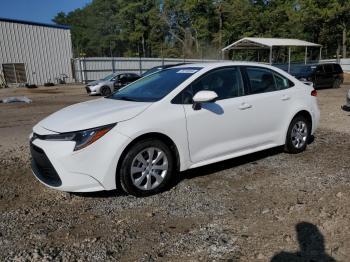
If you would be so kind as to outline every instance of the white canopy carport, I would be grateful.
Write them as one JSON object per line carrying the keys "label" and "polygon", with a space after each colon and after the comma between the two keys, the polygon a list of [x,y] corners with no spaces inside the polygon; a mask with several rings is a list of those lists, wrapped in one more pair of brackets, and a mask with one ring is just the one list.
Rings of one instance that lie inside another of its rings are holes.
{"label": "white canopy carport", "polygon": [[251,50],[258,49],[270,49],[269,60],[270,64],[272,64],[272,51],[273,47],[288,47],[288,72],[290,69],[291,47],[305,47],[305,65],[307,62],[307,57],[308,47],[320,47],[320,60],[321,58],[322,46],[318,44],[305,41],[297,39],[271,38],[270,38],[245,37],[237,41],[222,49],[222,53],[229,50],[240,50],[247,49],[245,50],[253,49]]}

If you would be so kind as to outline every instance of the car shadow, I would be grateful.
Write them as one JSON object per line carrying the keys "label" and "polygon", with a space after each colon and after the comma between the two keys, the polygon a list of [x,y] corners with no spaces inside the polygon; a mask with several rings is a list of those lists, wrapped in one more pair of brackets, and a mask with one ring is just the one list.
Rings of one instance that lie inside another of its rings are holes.
{"label": "car shadow", "polygon": [[[184,180],[209,175],[213,173],[243,165],[249,163],[254,164],[258,161],[265,158],[279,154],[284,152],[284,146],[280,146],[238,157],[218,162],[200,167],[187,170],[179,173],[165,189],[164,191],[168,191]],[[105,198],[127,196],[122,189],[118,189],[114,190],[107,191],[87,192],[83,192],[79,193],[75,192],[70,194],[83,197],[98,198]],[[312,135],[309,140],[308,144],[314,143],[315,137]]]}
{"label": "car shadow", "polygon": [[[168,191],[184,180],[204,176],[224,170],[232,168],[249,163],[255,164],[257,160],[263,159],[267,157],[282,153],[283,151],[283,146],[278,147],[262,151],[239,157],[234,158],[227,160],[204,166],[184,171],[175,176],[175,179],[166,187],[164,191]],[[77,196],[87,198],[112,198],[126,196],[128,195],[121,190],[116,189],[116,190],[105,191],[89,192],[71,192],[70,195]]]}
{"label": "car shadow", "polygon": [[124,196],[126,196],[128,195],[121,190],[114,189],[116,190],[103,191],[91,192],[71,192],[70,194],[74,196],[77,196],[87,198],[112,198]]}
{"label": "car shadow", "polygon": [[299,250],[296,252],[287,252],[283,251],[274,255],[270,262],[276,262],[299,261],[301,262],[306,261],[335,262],[336,260],[330,256],[325,252],[325,242],[324,237],[316,225],[306,222],[302,222],[297,224],[295,228],[299,245]]}
{"label": "car shadow", "polygon": [[209,111],[215,114],[219,115],[223,115],[224,113],[224,112],[223,108],[219,105],[215,103],[203,103],[202,105],[202,109],[208,110]]}
{"label": "car shadow", "polygon": [[175,185],[186,179],[192,179],[196,177],[206,176],[207,175],[236,167],[250,163],[252,164],[256,164],[256,162],[262,159],[279,154],[284,152],[283,150],[283,146],[279,146],[281,147],[277,147],[265,150],[250,154],[226,160],[211,164],[196,168],[191,169],[181,172],[177,179],[174,181]]}
{"label": "car shadow", "polygon": [[[179,176],[175,178],[172,186],[175,186],[183,180],[187,179],[191,179],[197,177],[205,176],[214,173],[228,169],[236,167],[250,163],[252,164],[256,164],[256,162],[262,159],[279,154],[284,153],[284,146],[280,146],[261,151],[226,160],[207,165],[200,167],[191,169],[181,172]],[[315,138],[312,134],[309,139],[308,144],[312,144],[315,140]]]}

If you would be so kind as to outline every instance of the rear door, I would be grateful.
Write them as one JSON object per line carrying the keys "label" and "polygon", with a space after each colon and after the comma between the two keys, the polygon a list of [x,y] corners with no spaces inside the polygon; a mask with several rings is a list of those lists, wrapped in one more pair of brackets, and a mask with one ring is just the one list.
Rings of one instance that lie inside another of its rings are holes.
{"label": "rear door", "polygon": [[278,145],[282,133],[285,129],[285,119],[289,114],[289,107],[294,95],[294,90],[290,87],[294,85],[292,82],[283,76],[276,72],[267,68],[248,66],[244,68],[244,74],[246,82],[249,88],[249,95],[245,97],[245,103],[252,107],[247,111],[246,116],[249,121],[249,128],[246,133],[246,137],[250,137],[250,144],[255,147],[268,147]]}
{"label": "rear door", "polygon": [[333,69],[333,65],[331,64],[324,64],[323,66],[325,74],[324,77],[324,86],[327,87],[332,87],[335,79]]}

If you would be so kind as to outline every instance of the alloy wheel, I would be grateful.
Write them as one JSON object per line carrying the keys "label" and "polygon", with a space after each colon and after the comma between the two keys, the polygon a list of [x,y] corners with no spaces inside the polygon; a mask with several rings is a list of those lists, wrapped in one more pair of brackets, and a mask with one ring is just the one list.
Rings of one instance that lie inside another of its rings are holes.
{"label": "alloy wheel", "polygon": [[166,155],[161,149],[154,147],[148,147],[137,154],[133,159],[130,171],[131,178],[133,185],[142,190],[152,190],[158,187],[162,182],[168,173],[168,160]]}
{"label": "alloy wheel", "polygon": [[292,129],[291,136],[293,146],[298,149],[302,148],[306,143],[307,142],[308,132],[307,124],[306,123],[302,121],[297,121],[299,122],[296,122]]}

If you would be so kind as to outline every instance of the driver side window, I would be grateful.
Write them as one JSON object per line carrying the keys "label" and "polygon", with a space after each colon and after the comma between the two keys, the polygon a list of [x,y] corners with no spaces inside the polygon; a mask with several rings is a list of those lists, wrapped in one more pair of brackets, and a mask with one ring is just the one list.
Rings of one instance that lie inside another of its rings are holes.
{"label": "driver side window", "polygon": [[119,82],[124,83],[125,83],[127,79],[127,75],[126,74],[123,74],[119,75]]}
{"label": "driver side window", "polygon": [[237,97],[244,95],[244,90],[241,76],[240,71],[238,67],[231,67],[229,68],[224,68],[216,70],[205,75],[194,82],[184,90],[180,94],[180,99],[175,99],[174,103],[179,102],[185,104],[191,104],[193,96],[198,92],[203,90],[214,91],[218,96],[217,100],[221,100],[226,99]]}

